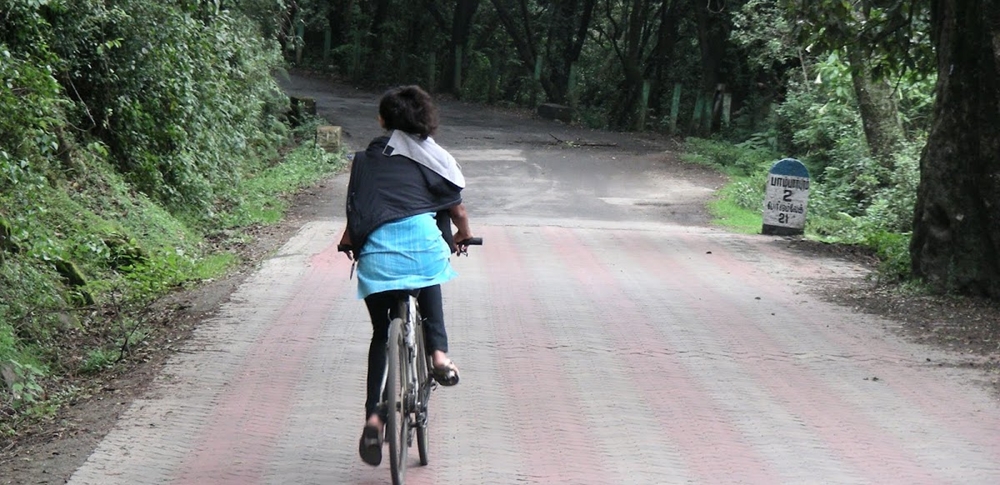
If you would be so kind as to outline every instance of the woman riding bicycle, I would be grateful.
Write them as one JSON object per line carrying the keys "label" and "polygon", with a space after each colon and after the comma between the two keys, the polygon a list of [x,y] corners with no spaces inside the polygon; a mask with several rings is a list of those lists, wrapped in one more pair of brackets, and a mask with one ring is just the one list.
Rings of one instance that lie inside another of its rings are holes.
{"label": "woman riding bicycle", "polygon": [[[359,446],[359,455],[367,463],[375,467],[380,463],[385,410],[378,408],[385,369],[390,311],[397,301],[393,290],[419,289],[418,302],[423,317],[426,346],[432,357],[431,373],[441,385],[450,386],[459,383],[458,369],[447,355],[448,347],[440,285],[456,276],[449,263],[450,254],[457,249],[453,241],[464,241],[473,237],[461,196],[466,181],[456,160],[430,137],[438,127],[437,111],[429,94],[417,86],[404,86],[389,90],[380,98],[378,122],[390,134],[372,140],[367,149],[355,155],[351,171],[346,205],[347,227],[340,243],[354,247],[347,255],[357,261],[358,295],[365,300],[374,327],[368,358],[366,422]],[[459,230],[451,236],[452,222]]]}

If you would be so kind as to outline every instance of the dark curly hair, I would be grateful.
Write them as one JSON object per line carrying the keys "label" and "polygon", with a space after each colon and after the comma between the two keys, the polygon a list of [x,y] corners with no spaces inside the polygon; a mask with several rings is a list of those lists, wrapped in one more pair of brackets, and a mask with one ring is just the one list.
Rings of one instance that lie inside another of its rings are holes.
{"label": "dark curly hair", "polygon": [[437,109],[428,93],[416,85],[409,85],[392,88],[382,95],[379,104],[379,113],[387,130],[399,130],[416,135],[423,139],[435,133],[438,126],[438,120]]}

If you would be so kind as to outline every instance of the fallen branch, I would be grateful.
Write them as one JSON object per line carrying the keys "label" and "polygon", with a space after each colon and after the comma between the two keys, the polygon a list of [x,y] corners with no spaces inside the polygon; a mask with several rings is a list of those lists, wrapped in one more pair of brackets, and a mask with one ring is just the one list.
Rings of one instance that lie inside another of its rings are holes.
{"label": "fallen branch", "polygon": [[550,133],[551,137],[556,140],[556,142],[570,146],[577,147],[618,147],[617,143],[584,142],[576,141],[565,141],[560,139],[554,135]]}

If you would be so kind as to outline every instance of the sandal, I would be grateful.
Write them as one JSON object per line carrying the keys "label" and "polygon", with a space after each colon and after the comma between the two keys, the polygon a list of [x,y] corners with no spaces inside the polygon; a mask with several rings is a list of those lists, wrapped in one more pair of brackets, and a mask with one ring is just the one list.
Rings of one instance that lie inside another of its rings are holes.
{"label": "sandal", "polygon": [[366,424],[359,442],[359,455],[364,462],[372,466],[376,466],[380,465],[382,458],[382,444],[383,442],[381,430],[377,427]]}
{"label": "sandal", "polygon": [[431,375],[441,386],[454,386],[459,382],[460,378],[458,369],[450,359],[444,366],[437,367],[437,366],[431,368]]}

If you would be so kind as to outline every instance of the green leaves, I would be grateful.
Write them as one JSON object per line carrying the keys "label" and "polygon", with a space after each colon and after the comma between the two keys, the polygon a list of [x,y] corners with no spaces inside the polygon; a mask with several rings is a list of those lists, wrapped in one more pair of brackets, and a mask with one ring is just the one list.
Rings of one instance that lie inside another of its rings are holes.
{"label": "green leaves", "polygon": [[[270,74],[281,62],[276,45],[260,34],[258,24],[218,2],[151,2],[143,0],[8,0],[0,13],[0,220],[4,221],[0,265],[0,370],[15,377],[0,379],[0,417],[30,415],[45,395],[41,385],[51,386],[45,366],[25,364],[36,361],[66,365],[81,354],[55,343],[85,320],[105,318],[107,314],[75,307],[73,303],[128,306],[129,313],[181,283],[225,267],[223,258],[202,264],[201,236],[188,227],[207,227],[222,201],[230,199],[239,181],[251,175],[288,140],[287,129],[280,122],[282,96]],[[89,360],[97,370],[103,365],[99,355]],[[67,274],[80,276],[74,285],[67,284]],[[38,350],[59,347],[59,353]],[[0,434],[10,428],[0,422]]]}
{"label": "green leaves", "polygon": [[10,392],[10,406],[16,410],[33,404],[41,400],[44,394],[44,390],[38,382],[38,378],[44,375],[42,370],[30,364],[20,362],[13,360],[0,363],[6,375],[4,380],[10,380],[9,384]]}
{"label": "green leaves", "polygon": [[281,62],[275,47],[260,36],[256,24],[237,12],[219,9],[217,4],[203,10],[200,2],[168,3],[127,0],[100,2],[93,0],[68,0],[73,6],[72,13],[52,16],[51,25],[43,25],[38,36],[52,39],[52,50],[65,66],[59,76],[76,103],[74,125],[85,127],[107,147],[125,178],[143,192],[179,211],[204,212],[242,176],[244,158],[253,158],[255,146],[245,142],[249,138],[267,139],[274,125],[261,114],[278,89],[268,73]]}
{"label": "green leaves", "polygon": [[[896,78],[908,72],[928,75],[934,72],[934,55],[929,36],[929,22],[930,2],[923,0],[880,2],[869,0],[854,1],[842,0],[776,0],[784,5],[794,22],[794,32],[799,44],[810,46],[809,51],[817,55],[850,46],[861,46],[865,53],[865,62],[875,79]],[[866,66],[850,66],[857,71]]]}

